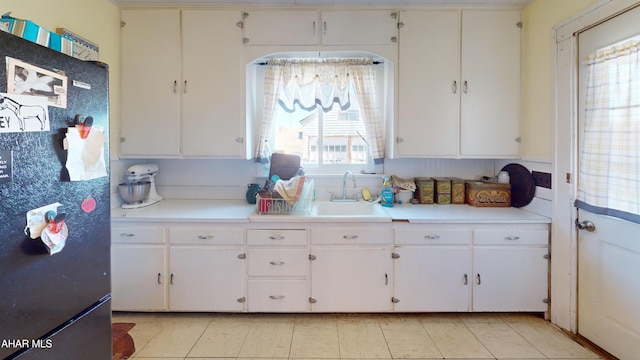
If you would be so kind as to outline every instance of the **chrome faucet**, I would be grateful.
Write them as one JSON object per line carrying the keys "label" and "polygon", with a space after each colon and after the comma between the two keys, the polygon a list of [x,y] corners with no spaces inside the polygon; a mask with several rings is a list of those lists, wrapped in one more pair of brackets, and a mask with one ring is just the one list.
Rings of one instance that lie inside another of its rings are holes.
{"label": "chrome faucet", "polygon": [[346,186],[347,176],[351,174],[354,189],[356,188],[356,182],[355,177],[352,173],[351,171],[348,171],[344,174],[343,179],[342,198],[335,198],[332,193],[332,201],[357,201],[357,195],[355,191],[354,192],[354,194],[352,198],[347,198],[346,191]]}

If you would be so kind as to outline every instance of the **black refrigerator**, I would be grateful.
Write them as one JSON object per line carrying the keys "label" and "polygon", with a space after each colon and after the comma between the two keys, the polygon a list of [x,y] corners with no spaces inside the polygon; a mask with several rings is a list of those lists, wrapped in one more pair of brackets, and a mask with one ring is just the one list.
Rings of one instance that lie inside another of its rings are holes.
{"label": "black refrigerator", "polygon": [[4,32],[0,31],[0,359],[111,359],[110,220],[108,66],[98,62],[84,62]]}

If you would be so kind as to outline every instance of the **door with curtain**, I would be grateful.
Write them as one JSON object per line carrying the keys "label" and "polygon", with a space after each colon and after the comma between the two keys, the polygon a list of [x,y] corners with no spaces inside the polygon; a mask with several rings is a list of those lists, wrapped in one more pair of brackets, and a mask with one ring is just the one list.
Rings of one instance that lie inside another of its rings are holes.
{"label": "door with curtain", "polygon": [[640,62],[638,58],[640,43],[640,6],[578,34],[578,108],[579,114],[578,135],[578,188],[576,193],[578,248],[578,333],[620,359],[637,359],[640,340],[640,93]]}

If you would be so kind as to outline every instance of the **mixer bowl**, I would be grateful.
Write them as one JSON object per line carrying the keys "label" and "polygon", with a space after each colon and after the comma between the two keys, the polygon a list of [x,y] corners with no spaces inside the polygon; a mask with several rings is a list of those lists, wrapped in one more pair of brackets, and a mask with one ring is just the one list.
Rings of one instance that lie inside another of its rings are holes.
{"label": "mixer bowl", "polygon": [[140,203],[147,199],[150,191],[151,185],[151,181],[138,181],[136,182],[127,182],[119,184],[118,187],[119,194],[124,201],[129,204],[133,204]]}

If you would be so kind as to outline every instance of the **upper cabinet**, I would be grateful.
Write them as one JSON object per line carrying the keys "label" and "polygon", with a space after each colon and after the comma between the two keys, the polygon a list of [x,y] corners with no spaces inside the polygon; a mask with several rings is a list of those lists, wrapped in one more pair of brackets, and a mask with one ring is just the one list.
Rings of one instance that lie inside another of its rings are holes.
{"label": "upper cabinet", "polygon": [[180,40],[180,10],[128,10],[122,12],[122,54],[121,105],[122,111],[120,128],[121,132],[121,141],[120,150],[122,156],[177,156],[180,152],[180,122],[181,116],[179,86],[181,66]]}
{"label": "upper cabinet", "polygon": [[194,157],[245,158],[245,129],[242,82],[244,71],[242,60],[241,30],[237,24],[241,14],[238,10],[216,10],[132,9],[122,11],[122,75],[121,156],[126,157]]}
{"label": "upper cabinet", "polygon": [[520,106],[520,13],[516,11],[463,10],[459,11],[401,11],[399,26],[398,107],[398,119],[396,124],[395,155],[399,157],[456,157],[479,158],[513,158],[519,156]]}
{"label": "upper cabinet", "polygon": [[243,19],[244,33],[243,42],[247,45],[268,45],[272,46],[283,45],[309,46],[318,45],[332,46],[351,45],[357,46],[374,45],[391,45],[397,43],[397,25],[396,12],[388,10],[333,11],[293,10],[251,10],[244,13]]}

